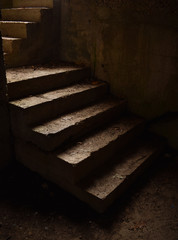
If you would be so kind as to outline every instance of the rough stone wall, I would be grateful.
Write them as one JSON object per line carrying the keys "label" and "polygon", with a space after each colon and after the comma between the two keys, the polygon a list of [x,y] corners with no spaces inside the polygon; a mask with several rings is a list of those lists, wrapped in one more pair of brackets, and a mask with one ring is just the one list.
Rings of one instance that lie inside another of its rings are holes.
{"label": "rough stone wall", "polygon": [[7,8],[12,6],[12,0],[0,0],[0,8]]}
{"label": "rough stone wall", "polygon": [[170,111],[178,111],[177,87],[178,71],[178,1],[176,0],[83,0],[61,0],[61,4],[60,49],[60,58],[65,61],[75,62],[79,64],[91,65],[93,73],[96,77],[109,82],[113,93],[118,96],[123,96],[128,99],[130,110],[149,119],[159,116]]}
{"label": "rough stone wall", "polygon": [[10,146],[10,135],[9,118],[9,114],[7,104],[7,94],[6,79],[4,66],[3,62],[2,43],[2,39],[0,34],[0,170],[9,163],[11,155]]}

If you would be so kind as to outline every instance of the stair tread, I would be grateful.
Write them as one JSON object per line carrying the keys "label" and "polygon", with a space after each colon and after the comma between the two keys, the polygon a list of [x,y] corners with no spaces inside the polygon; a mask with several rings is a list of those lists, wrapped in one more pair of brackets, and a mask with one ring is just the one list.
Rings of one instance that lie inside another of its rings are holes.
{"label": "stair tread", "polygon": [[62,131],[67,128],[71,126],[76,125],[83,121],[101,113],[103,113],[110,109],[114,108],[119,105],[126,101],[122,100],[120,101],[110,98],[98,103],[93,104],[95,105],[88,106],[77,111],[60,116],[59,117],[39,125],[34,127],[32,130],[36,132],[47,136],[55,134]]}
{"label": "stair tread", "polygon": [[3,40],[12,40],[10,41],[22,40],[22,38],[18,38],[8,37],[2,37]]}
{"label": "stair tread", "polygon": [[18,8],[12,7],[12,8],[8,8],[2,9],[0,10],[2,11],[6,10],[4,11],[9,10],[17,10],[26,9],[24,10],[28,9],[26,10],[31,9],[29,10],[33,9],[31,10],[36,9],[38,10],[39,8],[39,10],[42,9],[51,9],[47,7],[16,7]]}
{"label": "stair tread", "polygon": [[61,98],[65,98],[71,95],[86,91],[100,87],[105,85],[106,84],[102,82],[97,85],[93,85],[90,83],[86,82],[82,82],[82,83],[75,84],[71,86],[47,92],[42,94],[32,96],[9,102],[12,104],[23,109],[26,109],[35,106],[39,104],[50,102],[57,99]]}
{"label": "stair tread", "polygon": [[59,73],[71,71],[83,69],[79,67],[63,66],[65,67],[58,66],[60,67],[37,67],[31,66],[29,67],[24,67],[7,69],[6,72],[7,82],[10,83],[18,82],[27,80],[44,76],[46,76]]}
{"label": "stair tread", "polygon": [[135,116],[125,116],[120,119],[116,122],[113,123],[109,126],[108,126],[104,129],[98,131],[82,140],[82,141],[78,142],[64,151],[56,153],[58,158],[61,159],[66,162],[73,165],[77,165],[78,164],[99,150],[103,148],[109,144],[115,141],[123,135],[134,128],[135,127],[143,123],[143,119],[139,118]]}
{"label": "stair tread", "polygon": [[129,151],[125,156],[119,157],[120,156],[115,156],[113,160],[114,162],[108,166],[105,165],[96,172],[87,178],[82,180],[78,185],[79,187],[93,196],[101,200],[104,200],[118,188],[123,187],[123,183],[128,181],[128,178],[142,165],[160,148],[160,143],[158,149],[158,144],[152,144],[154,143],[147,141],[149,142],[143,143],[143,142],[139,144],[136,148],[129,150]]}
{"label": "stair tread", "polygon": [[27,21],[14,21],[8,20],[10,21],[5,20],[1,20],[0,23],[4,23],[7,24],[11,23],[12,24],[17,24],[15,23],[20,24],[34,24],[37,22]]}

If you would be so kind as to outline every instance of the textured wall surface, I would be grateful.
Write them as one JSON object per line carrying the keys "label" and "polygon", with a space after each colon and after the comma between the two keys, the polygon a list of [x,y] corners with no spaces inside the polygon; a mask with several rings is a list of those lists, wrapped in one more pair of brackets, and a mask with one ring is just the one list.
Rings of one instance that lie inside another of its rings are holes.
{"label": "textured wall surface", "polygon": [[0,8],[6,8],[11,7],[12,3],[12,0],[1,0],[0,3]]}
{"label": "textured wall surface", "polygon": [[93,73],[95,76],[110,83],[112,92],[118,96],[123,96],[128,99],[130,109],[134,112],[147,118],[153,118],[170,111],[178,111],[178,105],[177,92],[178,86],[177,82],[178,78],[178,0],[91,0],[62,0],[61,3],[60,49],[60,57],[62,60],[91,65]]}
{"label": "textured wall surface", "polygon": [[9,119],[9,114],[7,104],[7,97],[6,92],[7,94],[6,83],[5,72],[4,68],[2,50],[2,40],[0,35],[0,170],[9,163],[11,155],[10,148],[10,138]]}

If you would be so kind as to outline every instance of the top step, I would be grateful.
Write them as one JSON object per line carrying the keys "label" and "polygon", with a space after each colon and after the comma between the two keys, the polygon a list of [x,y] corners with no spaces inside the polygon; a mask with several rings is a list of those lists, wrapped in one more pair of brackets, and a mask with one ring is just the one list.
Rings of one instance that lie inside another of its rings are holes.
{"label": "top step", "polygon": [[53,0],[13,0],[13,7],[17,8],[20,7],[44,7],[53,8]]}
{"label": "top step", "polygon": [[16,8],[2,9],[1,12],[2,16],[2,20],[7,21],[22,21],[37,22],[41,22],[44,17],[45,14],[49,13],[49,10],[51,13],[51,9],[44,7],[28,7],[26,8]]}

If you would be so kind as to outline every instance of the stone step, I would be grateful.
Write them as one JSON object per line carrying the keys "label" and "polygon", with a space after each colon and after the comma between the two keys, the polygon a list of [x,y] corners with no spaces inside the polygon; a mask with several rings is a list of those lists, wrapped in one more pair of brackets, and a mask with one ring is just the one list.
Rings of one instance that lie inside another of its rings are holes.
{"label": "stone step", "polygon": [[159,141],[152,140],[142,141],[124,154],[122,157],[116,155],[113,159],[113,162],[104,166],[93,173],[92,175],[78,183],[77,187],[73,186],[68,186],[69,191],[70,191],[83,201],[87,203],[98,212],[103,212],[131,186],[137,178],[141,176],[144,172],[159,156],[163,150],[164,143]]}
{"label": "stone step", "polygon": [[2,36],[5,37],[22,38],[27,38],[32,36],[33,34],[33,37],[36,31],[37,33],[37,28],[38,24],[34,22],[30,22],[26,21],[27,22],[19,21],[0,21],[0,31],[2,32]]}
{"label": "stone step", "polygon": [[63,170],[63,165],[60,164],[59,159],[52,157],[48,154],[43,153],[33,146],[27,143],[16,141],[15,148],[17,156],[17,160],[21,162],[25,166],[41,175],[45,178],[53,182],[74,195],[79,199],[85,202],[98,212],[102,213],[130,187],[138,177],[140,177],[159,156],[163,151],[165,143],[157,139],[137,140],[138,141],[123,154],[115,154],[113,157],[109,158],[107,162],[94,170],[91,174],[74,184],[70,182],[70,177],[60,174]]}
{"label": "stone step", "polygon": [[92,85],[89,81],[83,82],[64,88],[62,88],[52,91],[47,92],[42,94],[31,96],[17,100],[11,101],[10,104],[10,108],[13,121],[15,128],[17,128],[17,124],[24,123],[28,124],[37,123],[56,117],[61,114],[67,112],[74,110],[98,100],[103,97],[108,91],[108,84],[101,82],[96,85]]}
{"label": "stone step", "polygon": [[6,74],[8,85],[8,92],[10,100],[20,98],[27,96],[41,93],[49,90],[53,90],[57,88],[64,87],[78,82],[84,79],[90,78],[90,68],[83,68],[68,66],[59,66],[39,67],[31,66],[29,67],[25,67],[9,69],[6,70]]}
{"label": "stone step", "polygon": [[2,38],[3,42],[3,50],[7,53],[18,52],[20,50],[23,40],[20,38],[16,38],[4,37]]}
{"label": "stone step", "polygon": [[143,120],[134,116],[128,116],[118,120],[117,122],[113,123],[106,127],[92,133],[80,139],[71,146],[66,147],[65,149],[59,148],[58,150],[51,152],[41,150],[36,146],[32,144],[22,141],[16,142],[16,153],[17,159],[26,166],[35,171],[39,173],[44,174],[50,172],[50,174],[56,177],[56,183],[64,182],[69,185],[73,185],[81,179],[85,177],[91,173],[91,171],[95,169],[111,159],[115,153],[123,153],[124,149],[132,142],[134,138],[138,136],[143,129]]}
{"label": "stone step", "polygon": [[17,8],[20,7],[46,7],[53,8],[53,0],[13,0],[13,7]]}
{"label": "stone step", "polygon": [[39,7],[37,8],[17,8],[3,9],[1,10],[2,18],[3,21],[21,21],[36,22],[40,22],[44,14],[45,14],[49,11],[51,11],[52,10],[44,7]]}
{"label": "stone step", "polygon": [[56,151],[56,156],[63,164],[63,172],[60,174],[63,175],[71,178],[67,181],[76,182],[90,173],[94,169],[109,159],[117,152],[122,152],[133,139],[140,135],[144,127],[144,120],[135,116],[124,116],[115,122],[104,128],[99,130],[80,140],[76,143],[70,146],[63,150]]}
{"label": "stone step", "polygon": [[80,136],[81,136],[92,130],[97,128],[105,124],[115,118],[115,119],[120,115],[126,110],[126,100],[117,100],[110,98],[103,101],[89,106],[71,113],[66,114],[58,117],[49,121],[36,126],[29,130],[25,135],[28,139],[28,141],[32,142],[38,146],[42,149],[46,151],[52,151],[60,145],[68,140],[72,141]]}

